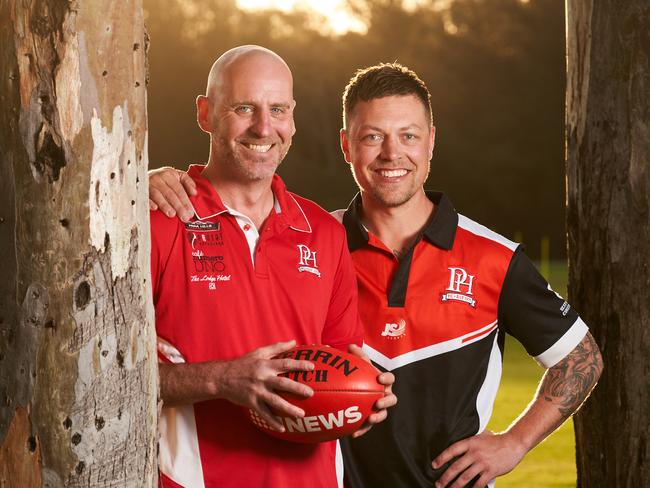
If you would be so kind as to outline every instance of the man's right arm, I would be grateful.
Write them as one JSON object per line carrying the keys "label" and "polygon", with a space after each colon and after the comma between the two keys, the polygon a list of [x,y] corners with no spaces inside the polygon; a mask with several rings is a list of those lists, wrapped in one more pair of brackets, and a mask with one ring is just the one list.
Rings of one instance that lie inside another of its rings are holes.
{"label": "man's right arm", "polygon": [[255,410],[276,430],[283,431],[283,426],[271,412],[271,407],[283,416],[304,417],[304,411],[283,399],[277,392],[285,392],[304,397],[313,396],[313,390],[307,386],[278,375],[288,371],[306,371],[313,370],[314,366],[312,362],[284,358],[274,360],[275,356],[290,349],[295,346],[295,340],[262,347],[234,360],[176,364],[164,363],[159,364],[161,394],[163,405],[168,407],[194,403],[214,399],[224,399],[241,406]]}

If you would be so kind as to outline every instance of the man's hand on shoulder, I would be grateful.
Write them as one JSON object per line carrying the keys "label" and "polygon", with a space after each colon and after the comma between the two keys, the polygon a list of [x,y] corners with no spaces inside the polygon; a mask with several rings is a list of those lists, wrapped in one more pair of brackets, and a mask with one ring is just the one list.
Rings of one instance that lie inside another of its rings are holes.
{"label": "man's hand on shoulder", "polygon": [[475,487],[484,487],[492,480],[498,476],[508,473],[518,464],[527,452],[527,448],[509,433],[494,434],[488,430],[480,434],[460,441],[453,444],[441,453],[432,463],[433,468],[437,469],[453,460],[451,464],[436,483],[436,488],[462,488],[469,484],[473,479],[479,477],[473,485]]}
{"label": "man's hand on shoulder", "polygon": [[178,214],[179,218],[186,223],[192,218],[194,211],[188,196],[192,196],[196,195],[196,187],[195,183],[187,173],[170,167],[164,167],[148,172],[149,178],[149,204],[151,210],[159,210],[165,213],[170,218]]}
{"label": "man's hand on shoulder", "polygon": [[[385,420],[388,414],[387,409],[393,406],[397,403],[397,398],[392,392],[392,386],[395,380],[394,374],[388,372],[382,373],[378,372],[378,382],[384,386],[385,396],[376,401],[374,406],[375,412],[370,415],[361,428],[353,433],[351,437],[356,438],[362,436],[371,429],[373,425],[377,424]],[[370,364],[371,361],[358,345],[353,344],[349,346],[349,352],[363,359]]]}

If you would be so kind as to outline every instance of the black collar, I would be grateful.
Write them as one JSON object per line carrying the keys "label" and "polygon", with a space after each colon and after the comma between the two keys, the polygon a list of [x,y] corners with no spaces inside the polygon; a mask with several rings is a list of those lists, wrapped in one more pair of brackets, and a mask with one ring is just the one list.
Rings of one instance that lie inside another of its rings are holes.
{"label": "black collar", "polygon": [[[423,236],[434,245],[447,251],[452,248],[458,222],[458,215],[451,202],[444,193],[427,191],[426,195],[436,206],[435,213],[426,225],[423,231]],[[366,245],[368,241],[368,233],[361,223],[361,198],[359,192],[351,202],[344,214],[342,222],[346,229],[349,250],[352,252]]]}

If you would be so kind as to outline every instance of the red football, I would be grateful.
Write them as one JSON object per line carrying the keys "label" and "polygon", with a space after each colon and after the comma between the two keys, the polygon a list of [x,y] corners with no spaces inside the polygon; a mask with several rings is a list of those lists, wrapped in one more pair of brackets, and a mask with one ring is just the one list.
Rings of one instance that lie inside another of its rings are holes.
{"label": "red football", "polygon": [[373,410],[374,403],[384,395],[384,387],[377,382],[378,371],[370,364],[357,356],[324,345],[305,345],[296,347],[276,357],[312,361],[316,369],[307,372],[299,371],[284,373],[283,376],[307,385],[313,389],[314,393],[310,398],[303,398],[283,392],[278,392],[284,399],[305,410],[305,416],[301,418],[277,416],[286,429],[283,433],[270,429],[267,424],[256,412],[249,410],[250,418],[256,426],[270,435],[293,442],[313,443],[331,440],[348,435],[359,429]]}

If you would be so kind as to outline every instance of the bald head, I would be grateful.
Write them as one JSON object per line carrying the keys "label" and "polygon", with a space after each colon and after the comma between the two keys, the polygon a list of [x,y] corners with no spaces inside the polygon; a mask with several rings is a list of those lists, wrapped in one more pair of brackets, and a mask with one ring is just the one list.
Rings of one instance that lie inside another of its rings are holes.
{"label": "bald head", "polygon": [[197,96],[197,120],[201,129],[210,134],[211,144],[208,168],[215,179],[245,182],[260,181],[270,182],[275,170],[287,153],[295,130],[293,111],[295,104],[293,97],[293,81],[290,69],[281,57],[269,50],[259,46],[249,45],[235,48],[226,52],[213,64],[208,79],[206,95]]}
{"label": "bald head", "polygon": [[240,73],[242,70],[253,76],[263,76],[262,69],[265,71],[270,70],[280,77],[286,77],[292,91],[293,81],[291,71],[286,63],[278,54],[264,47],[255,45],[246,45],[233,48],[227,51],[218,58],[213,64],[209,73],[206,91],[206,96],[211,97],[222,91],[224,84],[228,83],[234,72]]}

